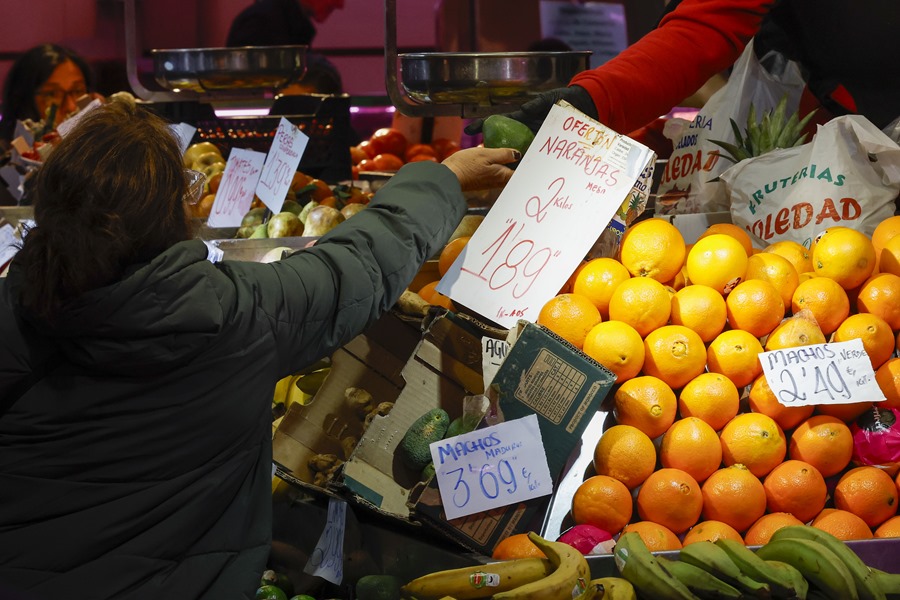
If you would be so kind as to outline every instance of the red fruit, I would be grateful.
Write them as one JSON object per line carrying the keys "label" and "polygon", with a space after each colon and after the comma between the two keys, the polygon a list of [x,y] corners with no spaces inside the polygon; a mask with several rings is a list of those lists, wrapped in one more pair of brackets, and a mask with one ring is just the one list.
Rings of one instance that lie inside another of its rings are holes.
{"label": "red fruit", "polygon": [[360,163],[361,161],[371,157],[367,153],[365,149],[358,145],[350,147],[351,164],[356,165]]}
{"label": "red fruit", "polygon": [[435,156],[431,155],[423,154],[418,154],[407,159],[408,163],[425,161],[438,162],[438,160]]}
{"label": "red fruit", "polygon": [[357,147],[362,150],[368,158],[372,158],[378,153],[375,149],[371,144],[370,140],[365,140],[359,143]]}
{"label": "red fruit", "polygon": [[407,141],[403,133],[398,130],[391,128],[381,128],[374,132],[369,140],[371,146],[375,151],[376,154],[392,154],[398,157],[403,156],[407,145]]}
{"label": "red fruit", "polygon": [[358,172],[374,171],[378,170],[376,167],[373,159],[364,159],[357,166],[358,168]]}
{"label": "red fruit", "polygon": [[460,150],[460,146],[457,142],[444,138],[440,138],[432,141],[432,146],[436,153],[438,160],[442,161],[452,154]]}
{"label": "red fruit", "polygon": [[404,155],[405,162],[414,162],[410,159],[414,157],[424,155],[435,157],[437,156],[435,149],[431,146],[427,144],[418,143],[408,146]]}
{"label": "red fruit", "polygon": [[383,153],[375,156],[372,160],[377,171],[395,171],[401,168],[404,163],[402,159],[395,155],[387,153]]}

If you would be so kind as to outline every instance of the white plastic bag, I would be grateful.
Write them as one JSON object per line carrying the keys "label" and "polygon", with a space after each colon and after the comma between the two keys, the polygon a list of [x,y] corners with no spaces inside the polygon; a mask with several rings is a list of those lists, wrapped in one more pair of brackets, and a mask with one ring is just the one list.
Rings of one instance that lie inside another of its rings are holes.
{"label": "white plastic bag", "polygon": [[741,161],[720,175],[731,201],[731,214],[734,223],[746,229],[760,248],[781,240],[792,240],[809,247],[816,234],[831,226],[843,226],[853,228],[870,236],[879,222],[893,214],[900,186],[900,147],[865,117],[850,115],[836,118],[819,127],[812,141],[799,147],[773,151],[761,156]]}
{"label": "white plastic bag", "polygon": [[763,61],[770,66],[771,72],[764,67],[755,56],[752,39],[736,62],[726,85],[713,94],[675,144],[675,148],[662,175],[656,198],[656,213],[665,214],[728,211],[729,203],[721,182],[713,180],[734,163],[718,155],[723,149],[709,141],[714,139],[731,143],[736,142],[730,119],[734,121],[742,131],[745,127],[751,102],[759,114],[772,110],[784,95],[788,95],[787,108],[788,114],[796,110],[805,84],[798,65],[778,55],[768,54]]}

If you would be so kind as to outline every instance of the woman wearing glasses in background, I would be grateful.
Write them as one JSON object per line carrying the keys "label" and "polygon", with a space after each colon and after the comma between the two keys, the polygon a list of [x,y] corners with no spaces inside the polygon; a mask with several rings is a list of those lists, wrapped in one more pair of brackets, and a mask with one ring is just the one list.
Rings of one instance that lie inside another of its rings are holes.
{"label": "woman wearing glasses in background", "polygon": [[45,44],[29,49],[16,60],[8,74],[3,89],[2,120],[0,124],[0,144],[5,150],[13,138],[17,121],[27,119],[35,121],[44,120],[53,104],[57,107],[54,124],[58,124],[77,108],[76,100],[93,89],[93,78],[87,63],[72,50],[53,44]]}

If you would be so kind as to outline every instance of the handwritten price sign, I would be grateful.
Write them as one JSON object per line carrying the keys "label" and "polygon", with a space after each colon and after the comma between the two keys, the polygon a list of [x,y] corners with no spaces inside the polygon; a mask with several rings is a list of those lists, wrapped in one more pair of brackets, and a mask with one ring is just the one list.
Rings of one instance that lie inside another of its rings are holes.
{"label": "handwritten price sign", "polygon": [[260,175],[266,154],[250,150],[233,148],[230,152],[208,221],[209,227],[218,228],[239,226],[245,214],[249,210]]}
{"label": "handwritten price sign", "polygon": [[330,497],[328,507],[326,524],[315,548],[311,554],[304,568],[304,573],[321,577],[336,585],[340,585],[343,577],[343,547],[346,525],[346,502]]}
{"label": "handwritten price sign", "polygon": [[512,327],[518,319],[535,321],[543,304],[556,293],[586,255],[628,195],[655,160],[655,154],[648,148],[611,130],[568,105],[554,105],[515,173],[468,244],[438,285],[437,290],[487,318],[506,327]]}
{"label": "handwritten price sign", "polygon": [[875,380],[875,375],[869,358],[859,338],[844,342],[819,344],[766,352],[759,355],[767,382],[780,403],[786,406],[822,404],[842,404],[886,400]]}
{"label": "handwritten price sign", "polygon": [[444,511],[448,519],[452,519],[552,494],[552,482],[536,414],[528,416],[432,443],[430,449],[434,463]]}
{"label": "handwritten price sign", "polygon": [[276,214],[281,211],[284,200],[292,182],[293,175],[296,171],[308,143],[309,139],[301,130],[282,116],[264,165],[256,190],[256,194],[271,211]]}

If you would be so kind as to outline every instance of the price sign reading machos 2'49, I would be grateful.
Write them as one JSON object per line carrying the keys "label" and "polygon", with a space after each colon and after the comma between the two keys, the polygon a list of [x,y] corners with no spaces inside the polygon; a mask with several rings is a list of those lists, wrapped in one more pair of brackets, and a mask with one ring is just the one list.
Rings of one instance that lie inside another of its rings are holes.
{"label": "price sign reading machos 2'49", "polygon": [[256,189],[256,193],[265,205],[274,213],[280,212],[298,166],[309,140],[308,136],[288,120],[282,117],[276,132]]}
{"label": "price sign reading machos 2'49", "polygon": [[229,154],[220,184],[208,220],[208,226],[213,228],[232,227],[239,226],[245,214],[250,208],[265,158],[265,154],[251,150],[232,148]]}
{"label": "price sign reading machos 2'49", "polygon": [[638,185],[643,185],[656,156],[650,149],[608,128],[565,103],[553,107],[512,177],[477,230],[439,284],[437,290],[460,304],[505,327],[511,327],[520,319],[535,321],[543,304],[556,294],[604,230],[631,191]]}

